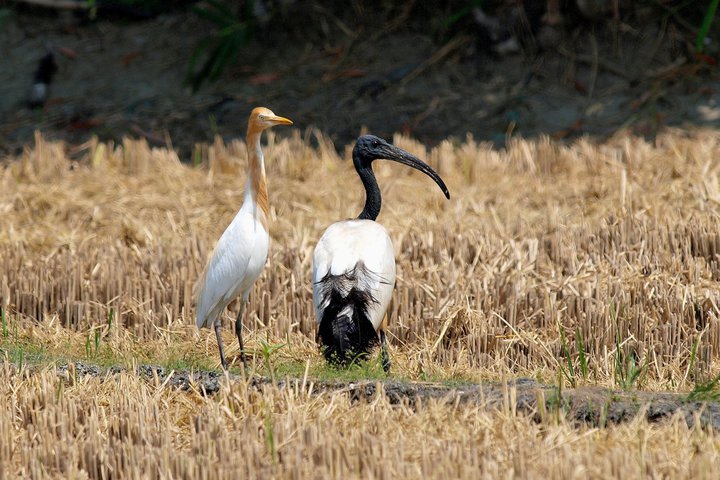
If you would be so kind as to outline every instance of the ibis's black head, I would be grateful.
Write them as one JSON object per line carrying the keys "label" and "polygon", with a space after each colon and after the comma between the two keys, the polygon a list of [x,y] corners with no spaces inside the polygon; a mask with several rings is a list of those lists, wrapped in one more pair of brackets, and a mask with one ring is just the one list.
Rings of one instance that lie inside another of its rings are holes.
{"label": "ibis's black head", "polygon": [[450,199],[450,194],[442,178],[428,165],[416,157],[406,151],[395,146],[380,138],[373,135],[363,135],[358,138],[354,147],[352,156],[356,169],[363,179],[363,183],[367,185],[362,171],[370,169],[372,161],[378,159],[385,159],[395,161],[406,165],[416,169],[424,173],[430,177],[436,182],[443,192],[446,198]]}

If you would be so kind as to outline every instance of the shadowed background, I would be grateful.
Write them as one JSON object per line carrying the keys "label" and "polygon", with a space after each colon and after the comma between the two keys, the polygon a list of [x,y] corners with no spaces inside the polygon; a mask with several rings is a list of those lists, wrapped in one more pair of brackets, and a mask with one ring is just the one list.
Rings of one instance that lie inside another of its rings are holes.
{"label": "shadowed background", "polygon": [[[650,137],[666,126],[717,124],[720,119],[717,60],[719,49],[711,2],[653,0],[634,2],[607,0],[508,0],[425,2],[310,2],[255,0],[239,2],[76,1],[82,8],[44,8],[31,1],[5,2],[0,17],[0,51],[4,58],[0,71],[0,152],[18,152],[38,128],[50,137],[82,142],[93,136],[118,141],[124,136],[145,137],[154,146],[172,143],[186,162],[196,143],[212,142],[216,133],[228,140],[244,135],[246,113],[259,103],[293,118],[299,128],[317,127],[342,148],[365,128],[384,138],[400,131],[433,146],[451,135],[462,139],[467,132],[502,147],[508,135],[533,136],[544,133],[561,140],[588,134],[604,139],[619,129]],[[57,66],[45,104],[30,111],[25,103],[39,62],[51,50]],[[712,13],[707,31],[703,29],[705,17]],[[96,11],[83,8],[91,3],[97,5]]]}

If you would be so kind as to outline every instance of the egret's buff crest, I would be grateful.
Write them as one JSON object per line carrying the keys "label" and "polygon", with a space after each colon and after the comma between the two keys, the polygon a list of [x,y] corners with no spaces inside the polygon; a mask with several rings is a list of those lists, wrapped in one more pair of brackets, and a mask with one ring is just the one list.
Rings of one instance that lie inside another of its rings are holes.
{"label": "egret's buff crest", "polygon": [[269,212],[269,199],[263,159],[261,154],[252,154],[258,152],[251,152],[252,145],[260,144],[260,137],[263,131],[275,125],[292,125],[292,121],[283,117],[279,117],[273,113],[270,109],[263,107],[257,107],[252,110],[248,123],[247,140],[249,177],[251,181],[251,193],[256,204],[259,207],[258,218],[267,231],[268,225],[267,220]]}

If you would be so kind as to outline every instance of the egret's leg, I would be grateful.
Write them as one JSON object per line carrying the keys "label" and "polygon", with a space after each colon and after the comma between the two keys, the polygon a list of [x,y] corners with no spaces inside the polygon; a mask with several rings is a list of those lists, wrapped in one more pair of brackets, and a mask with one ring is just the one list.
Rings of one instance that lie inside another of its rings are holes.
{"label": "egret's leg", "polygon": [[380,330],[379,332],[381,344],[381,350],[382,364],[383,370],[388,374],[391,366],[391,362],[389,358],[389,354],[387,348],[386,335],[384,330]]}
{"label": "egret's leg", "polygon": [[222,340],[221,333],[221,321],[219,315],[215,322],[214,327],[217,339],[220,357],[222,366],[224,370],[227,370],[228,366],[225,358]]}
{"label": "egret's leg", "polygon": [[244,368],[246,372],[248,368],[246,359],[244,351],[244,345],[242,337],[242,319],[245,308],[246,301],[243,299],[240,303],[240,309],[235,322],[235,332],[237,336],[239,344],[240,353],[240,357],[243,363]]}

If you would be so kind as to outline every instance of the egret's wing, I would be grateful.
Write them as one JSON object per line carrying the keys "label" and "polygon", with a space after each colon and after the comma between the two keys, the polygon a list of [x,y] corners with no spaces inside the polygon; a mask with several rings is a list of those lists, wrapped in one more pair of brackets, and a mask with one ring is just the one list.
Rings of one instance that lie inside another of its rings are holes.
{"label": "egret's wing", "polygon": [[236,217],[220,238],[213,252],[212,258],[208,264],[198,285],[196,300],[196,323],[199,328],[211,326],[224,309],[239,293],[240,288],[246,275],[254,242],[248,230],[243,228],[242,218]]}

